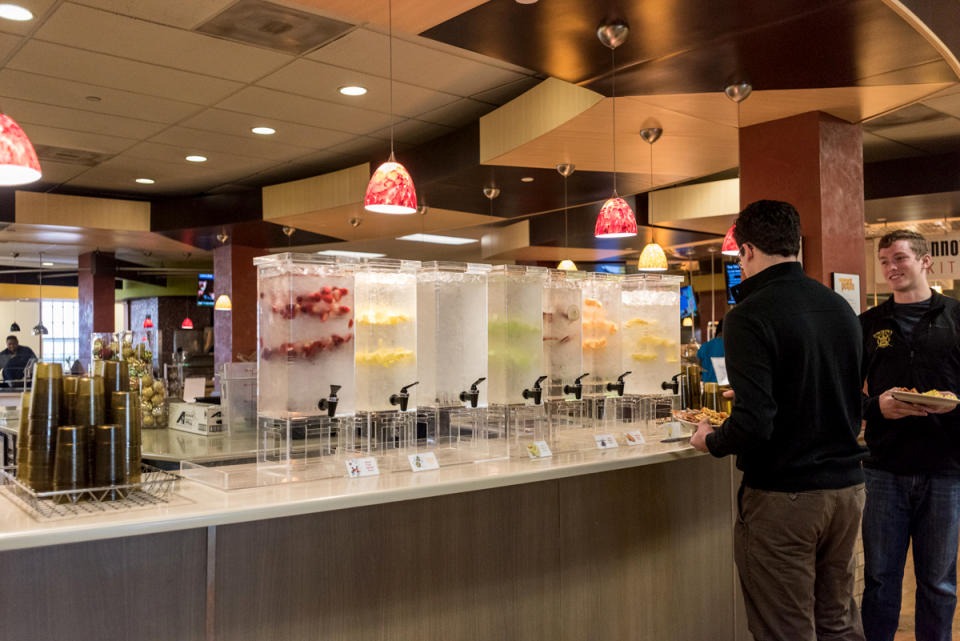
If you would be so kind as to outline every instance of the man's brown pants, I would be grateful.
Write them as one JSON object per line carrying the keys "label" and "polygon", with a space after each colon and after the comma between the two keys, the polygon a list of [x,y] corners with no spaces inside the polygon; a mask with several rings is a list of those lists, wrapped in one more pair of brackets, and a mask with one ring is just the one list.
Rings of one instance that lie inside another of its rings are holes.
{"label": "man's brown pants", "polygon": [[836,490],[818,490],[793,493],[766,491],[741,486],[738,504],[739,513],[735,534],[735,555],[746,604],[749,628],[756,641],[864,641],[859,610],[854,599],[854,546],[858,535],[865,498],[864,484]]}

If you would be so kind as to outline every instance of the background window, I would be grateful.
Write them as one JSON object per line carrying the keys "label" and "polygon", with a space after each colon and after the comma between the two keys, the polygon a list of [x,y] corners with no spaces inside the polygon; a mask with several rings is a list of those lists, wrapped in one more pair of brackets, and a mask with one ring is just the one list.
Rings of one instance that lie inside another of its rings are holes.
{"label": "background window", "polygon": [[43,323],[49,331],[48,335],[42,337],[42,353],[41,357],[44,361],[64,363],[65,369],[70,367],[79,356],[79,335],[78,300],[43,300],[42,305],[42,315]]}

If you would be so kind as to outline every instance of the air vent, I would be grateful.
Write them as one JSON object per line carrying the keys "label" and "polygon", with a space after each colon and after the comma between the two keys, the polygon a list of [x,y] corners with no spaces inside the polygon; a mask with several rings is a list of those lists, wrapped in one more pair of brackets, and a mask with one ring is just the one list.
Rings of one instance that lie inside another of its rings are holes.
{"label": "air vent", "polygon": [[40,161],[51,161],[93,167],[113,157],[113,154],[100,153],[87,150],[82,150],[58,147],[38,144],[34,146],[36,152]]}
{"label": "air vent", "polygon": [[200,32],[234,41],[292,54],[302,54],[339,37],[353,29],[354,25],[260,0],[241,0],[196,29]]}

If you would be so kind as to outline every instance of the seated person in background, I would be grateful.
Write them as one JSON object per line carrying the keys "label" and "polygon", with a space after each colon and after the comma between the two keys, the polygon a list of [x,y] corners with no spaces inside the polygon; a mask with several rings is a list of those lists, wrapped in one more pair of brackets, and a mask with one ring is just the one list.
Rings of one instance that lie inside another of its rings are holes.
{"label": "seated person in background", "polygon": [[701,364],[703,370],[702,375],[702,382],[718,382],[711,358],[715,357],[720,358],[724,358],[725,354],[722,336],[722,326],[723,322],[722,318],[717,324],[715,337],[702,345],[697,352],[697,357]]}
{"label": "seated person in background", "polygon": [[23,379],[24,375],[24,369],[31,360],[38,360],[32,349],[26,346],[20,346],[16,336],[11,335],[6,338],[6,349],[0,352],[0,368],[2,368],[4,384],[10,386],[12,381],[19,381]]}

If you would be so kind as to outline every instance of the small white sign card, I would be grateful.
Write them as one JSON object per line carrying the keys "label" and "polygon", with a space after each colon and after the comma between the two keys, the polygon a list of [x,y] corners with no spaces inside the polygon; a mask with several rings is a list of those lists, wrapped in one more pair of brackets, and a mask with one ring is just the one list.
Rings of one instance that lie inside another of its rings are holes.
{"label": "small white sign card", "polygon": [[718,385],[729,385],[728,376],[726,370],[724,357],[711,357],[711,361],[715,374]]}
{"label": "small white sign card", "polygon": [[184,379],[183,392],[183,400],[187,402],[195,402],[197,397],[203,397],[205,393],[206,378],[202,377],[188,377]]}
{"label": "small white sign card", "polygon": [[594,438],[599,449],[610,449],[619,447],[618,442],[612,434],[595,434]]}
{"label": "small white sign card", "polygon": [[628,446],[635,446],[647,443],[646,442],[640,430],[627,431],[624,436]]}
{"label": "small white sign card", "polygon": [[417,472],[426,470],[439,469],[439,463],[434,452],[423,452],[425,453],[412,454],[408,455],[408,458],[412,471]]}
{"label": "small white sign card", "polygon": [[353,478],[372,476],[379,475],[380,471],[375,457],[365,457],[357,459],[349,459],[345,461],[348,477]]}
{"label": "small white sign card", "polygon": [[860,301],[860,278],[859,274],[852,274],[833,272],[833,289],[850,304],[856,314],[860,314],[861,310]]}
{"label": "small white sign card", "polygon": [[527,451],[531,459],[547,458],[552,457],[552,452],[546,441],[540,440],[542,441],[535,441],[527,445]]}

